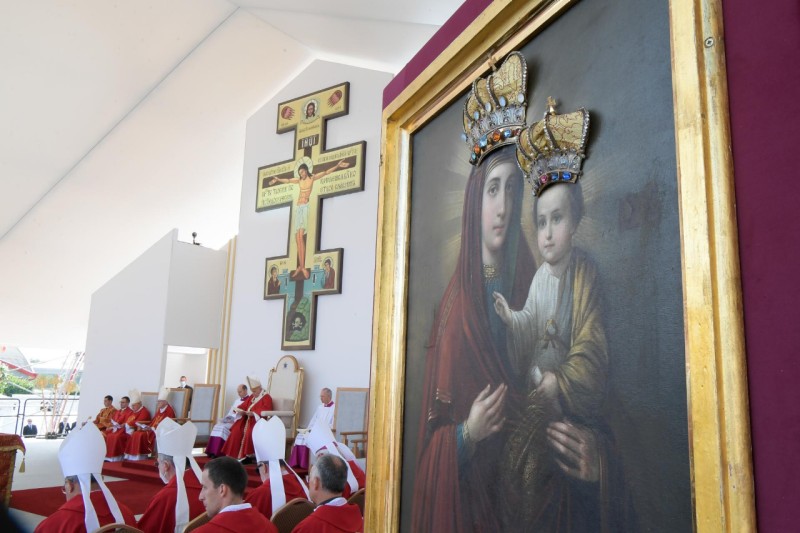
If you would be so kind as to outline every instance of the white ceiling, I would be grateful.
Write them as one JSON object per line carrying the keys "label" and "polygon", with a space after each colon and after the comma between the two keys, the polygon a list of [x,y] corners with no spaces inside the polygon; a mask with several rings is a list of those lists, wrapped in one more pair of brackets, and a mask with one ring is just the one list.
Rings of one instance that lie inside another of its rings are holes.
{"label": "white ceiling", "polygon": [[0,0],[0,344],[76,350],[84,348],[91,294],[172,228],[179,227],[181,240],[191,241],[192,230],[203,244],[216,249],[237,233],[246,119],[315,58],[396,73],[460,5],[459,0],[357,0],[288,2],[284,1],[165,0],[39,0],[35,2]]}

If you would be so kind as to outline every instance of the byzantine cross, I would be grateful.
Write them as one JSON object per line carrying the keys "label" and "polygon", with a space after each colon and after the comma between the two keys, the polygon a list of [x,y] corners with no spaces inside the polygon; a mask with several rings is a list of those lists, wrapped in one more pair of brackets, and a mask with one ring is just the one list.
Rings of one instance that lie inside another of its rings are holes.
{"label": "byzantine cross", "polygon": [[290,206],[289,246],[288,255],[267,258],[264,299],[282,299],[284,303],[281,349],[286,350],[313,349],[316,323],[316,299],[320,295],[341,293],[341,284],[343,249],[338,248],[323,250],[319,249],[322,218],[322,200],[328,197],[362,191],[364,187],[364,157],[366,145],[364,141],[328,150],[325,149],[326,121],[349,113],[349,81],[320,91],[278,104],[277,133],[295,132],[294,159],[259,167],[256,212]]}

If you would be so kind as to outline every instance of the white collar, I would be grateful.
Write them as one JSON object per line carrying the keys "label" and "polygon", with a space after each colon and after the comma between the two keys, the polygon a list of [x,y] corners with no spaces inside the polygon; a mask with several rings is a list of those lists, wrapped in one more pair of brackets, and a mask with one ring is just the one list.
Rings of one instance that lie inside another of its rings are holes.
{"label": "white collar", "polygon": [[220,513],[225,512],[232,512],[244,510],[251,508],[253,506],[249,503],[242,503],[240,504],[233,504],[226,507],[219,511]]}
{"label": "white collar", "polygon": [[329,501],[324,504],[325,506],[329,506],[338,507],[346,505],[348,503],[346,499],[343,497],[338,497]]}

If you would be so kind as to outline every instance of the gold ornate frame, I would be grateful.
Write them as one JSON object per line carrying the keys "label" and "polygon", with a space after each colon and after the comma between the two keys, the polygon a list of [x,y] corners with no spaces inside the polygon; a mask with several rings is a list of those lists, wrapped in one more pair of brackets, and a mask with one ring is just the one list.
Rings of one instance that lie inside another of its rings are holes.
{"label": "gold ornate frame", "polygon": [[[669,6],[682,268],[689,438],[695,529],[702,532],[753,531],[756,527],[751,459],[744,340],[724,52],[721,0],[671,0]],[[375,310],[373,339],[365,531],[398,531],[399,521],[403,422],[407,276],[409,238],[411,135],[463,91],[479,75],[564,12],[575,0],[509,0],[494,2],[384,110]]]}

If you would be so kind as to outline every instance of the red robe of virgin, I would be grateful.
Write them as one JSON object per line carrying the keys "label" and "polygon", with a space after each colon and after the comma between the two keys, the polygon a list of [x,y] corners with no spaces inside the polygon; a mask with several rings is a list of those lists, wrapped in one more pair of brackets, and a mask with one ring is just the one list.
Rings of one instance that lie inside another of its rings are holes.
{"label": "red robe of virgin", "polygon": [[250,401],[247,405],[243,404],[238,407],[242,410],[255,413],[259,417],[243,415],[240,419],[235,421],[230,431],[230,435],[221,451],[222,455],[233,457],[238,459],[255,454],[252,439],[252,435],[253,429],[260,416],[261,411],[273,410],[273,404],[271,396],[264,392],[260,397],[256,398],[251,397]]}
{"label": "red robe of virgin", "polygon": [[355,533],[363,531],[364,525],[362,516],[358,505],[347,504],[342,506],[338,506],[322,505],[316,508],[313,513],[298,524],[292,531],[292,533]]}
{"label": "red robe of virgin", "polygon": [[427,346],[422,405],[419,430],[411,530],[420,533],[432,532],[501,531],[502,518],[497,510],[495,489],[499,484],[497,465],[507,434],[508,423],[497,433],[476,444],[472,456],[459,468],[457,431],[467,418],[473,401],[488,384],[493,392],[501,384],[508,385],[505,402],[505,415],[513,420],[512,406],[522,404],[522,390],[505,356],[505,331],[501,328],[493,330],[493,325],[502,325],[491,306],[491,290],[501,291],[513,309],[520,309],[524,302],[535,270],[534,262],[520,229],[520,207],[522,188],[515,194],[515,205],[508,216],[508,228],[503,248],[504,260],[499,269],[499,282],[488,291],[484,285],[492,280],[483,276],[481,211],[485,167],[492,165],[486,161],[474,169],[467,183],[462,220],[461,248],[456,269],[442,298]]}
{"label": "red robe of virgin", "polygon": [[[116,421],[124,426],[116,431],[108,430],[105,434],[107,452],[106,457],[111,458],[121,456],[125,451],[129,436],[125,427],[136,427],[135,422],[144,422],[150,420],[150,413],[144,406],[137,412],[127,409],[127,416],[121,417]],[[119,411],[123,413],[126,411]]]}
{"label": "red robe of virgin", "polygon": [[209,522],[193,531],[197,533],[225,533],[230,532],[234,533],[249,532],[278,533],[277,528],[265,517],[258,510],[252,508],[229,512],[221,512],[215,515]]}
{"label": "red robe of virgin", "polygon": [[129,436],[125,449],[125,455],[148,455],[152,453],[155,440],[155,430],[160,422],[167,418],[175,419],[175,414],[173,409],[168,403],[163,411],[158,411],[149,424],[150,429],[138,429]]}
{"label": "red robe of virgin", "polygon": [[[173,477],[153,498],[138,522],[137,527],[145,533],[157,532],[172,533],[175,529],[175,509],[177,497],[177,477]],[[205,511],[204,505],[199,499],[201,486],[193,471],[189,469],[184,474],[184,481],[188,499],[190,520],[201,514]]]}
{"label": "red robe of virgin", "polygon": [[[274,511],[272,507],[271,483],[268,477],[262,485],[251,491],[244,502],[249,503],[266,517],[270,518]],[[286,472],[282,477],[287,502],[297,498],[307,499],[306,494],[296,476],[290,472]]]}
{"label": "red robe of virgin", "polygon": [[[85,509],[82,495],[78,494],[66,502],[55,512],[37,525],[34,533],[86,533],[85,518]],[[116,521],[109,508],[102,491],[98,490],[90,493],[91,501],[97,515],[100,526],[110,524]],[[126,524],[136,527],[136,522],[133,512],[124,504],[117,500],[121,513]]]}

